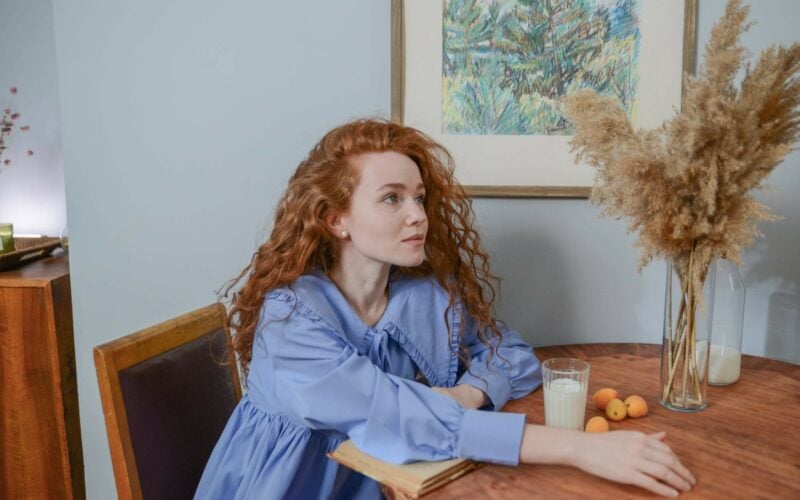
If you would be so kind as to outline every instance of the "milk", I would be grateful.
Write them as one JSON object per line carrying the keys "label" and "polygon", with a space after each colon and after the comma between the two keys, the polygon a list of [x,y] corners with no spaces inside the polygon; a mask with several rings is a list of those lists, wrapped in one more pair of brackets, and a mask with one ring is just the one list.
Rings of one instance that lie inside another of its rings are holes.
{"label": "milk", "polygon": [[708,383],[716,385],[726,385],[735,382],[740,377],[741,358],[741,354],[739,350],[725,346],[712,344],[711,347],[709,365],[709,378]]}
{"label": "milk", "polygon": [[[727,346],[712,344],[708,360],[709,369],[708,376],[708,383],[714,385],[727,385],[737,381],[740,375],[741,359],[741,354],[739,350]],[[696,360],[700,376],[704,376],[705,370],[705,357],[708,352],[708,344],[705,340],[696,344]]]}
{"label": "milk", "polygon": [[560,378],[550,381],[544,388],[545,424],[549,426],[577,430],[583,430],[587,391],[587,385],[568,378]]}

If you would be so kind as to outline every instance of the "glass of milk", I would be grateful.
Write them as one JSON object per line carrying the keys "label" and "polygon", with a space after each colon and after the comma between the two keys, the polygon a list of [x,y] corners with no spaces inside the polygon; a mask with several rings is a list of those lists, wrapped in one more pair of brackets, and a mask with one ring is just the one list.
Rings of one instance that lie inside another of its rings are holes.
{"label": "glass of milk", "polygon": [[587,362],[572,358],[555,358],[544,361],[542,368],[544,395],[545,425],[549,426],[575,430],[583,430],[590,368]]}

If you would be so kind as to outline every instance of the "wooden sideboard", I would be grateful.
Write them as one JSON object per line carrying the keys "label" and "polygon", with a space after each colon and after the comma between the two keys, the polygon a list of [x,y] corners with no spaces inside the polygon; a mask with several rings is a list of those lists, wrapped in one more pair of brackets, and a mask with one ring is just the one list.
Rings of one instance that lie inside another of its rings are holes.
{"label": "wooden sideboard", "polygon": [[68,257],[59,255],[0,272],[0,416],[0,498],[48,498],[85,499],[82,450],[80,432]]}

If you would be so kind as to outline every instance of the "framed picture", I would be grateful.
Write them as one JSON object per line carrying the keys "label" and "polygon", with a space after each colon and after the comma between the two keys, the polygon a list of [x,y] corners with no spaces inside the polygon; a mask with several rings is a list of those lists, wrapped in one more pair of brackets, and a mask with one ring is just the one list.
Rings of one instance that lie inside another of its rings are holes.
{"label": "framed picture", "polygon": [[576,163],[569,145],[571,125],[561,114],[561,98],[583,87],[618,98],[637,128],[655,128],[681,107],[683,71],[694,72],[696,0],[392,0],[392,120],[420,129],[448,148],[455,160],[457,177],[472,197],[588,197],[594,176],[591,166]]}

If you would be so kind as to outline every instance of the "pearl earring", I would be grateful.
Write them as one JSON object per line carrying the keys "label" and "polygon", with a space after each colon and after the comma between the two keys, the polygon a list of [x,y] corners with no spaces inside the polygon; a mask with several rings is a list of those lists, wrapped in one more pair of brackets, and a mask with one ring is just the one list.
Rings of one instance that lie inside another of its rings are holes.
{"label": "pearl earring", "polygon": [[342,237],[347,237],[348,234],[347,231],[342,231],[341,234]]}

